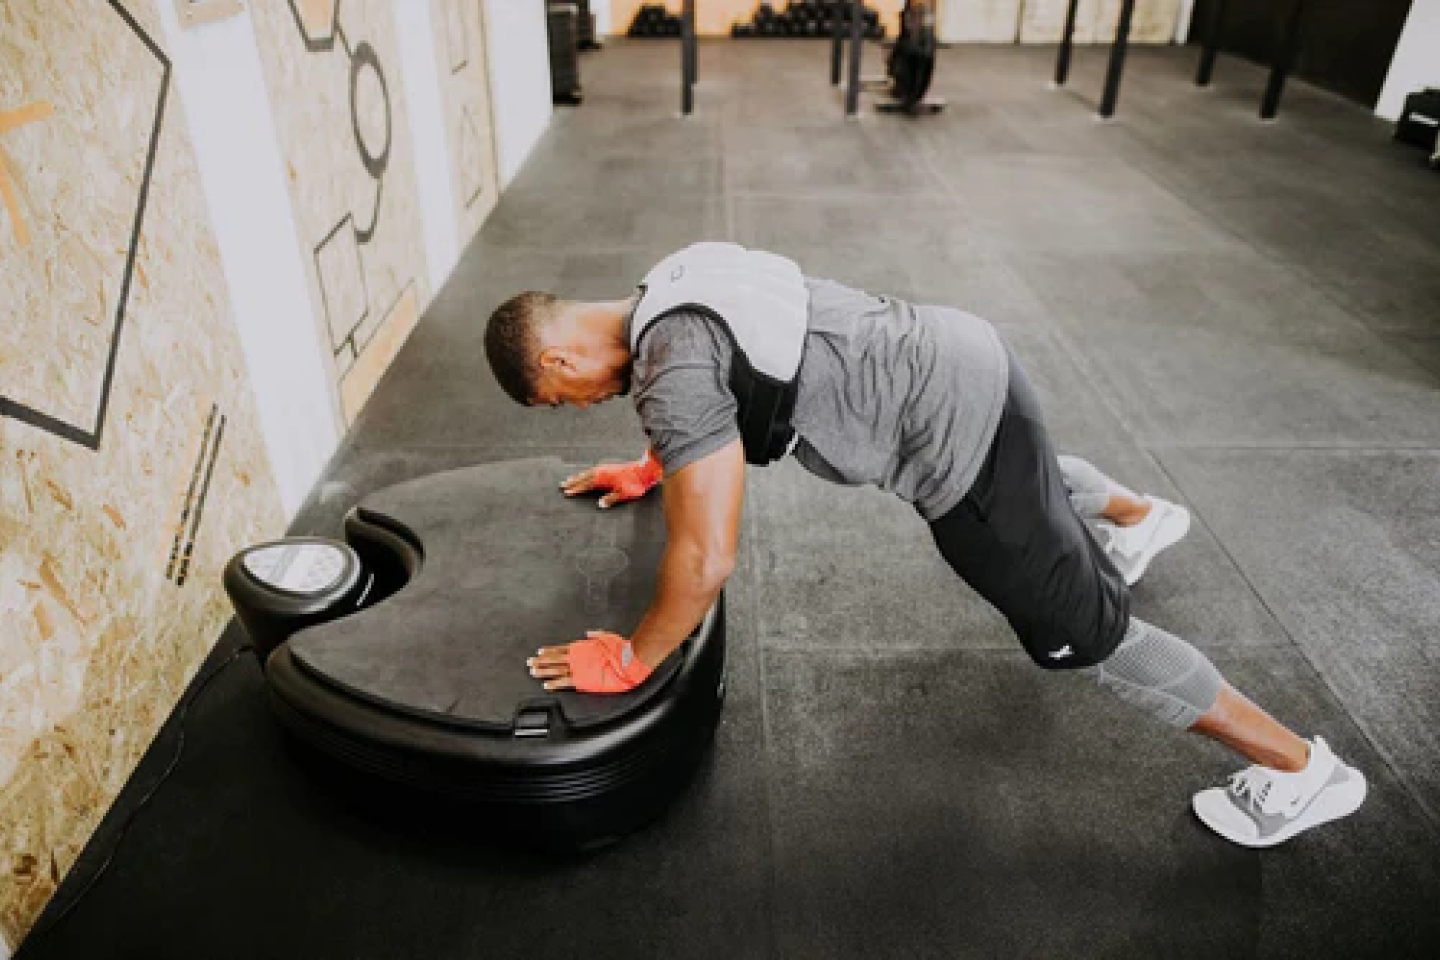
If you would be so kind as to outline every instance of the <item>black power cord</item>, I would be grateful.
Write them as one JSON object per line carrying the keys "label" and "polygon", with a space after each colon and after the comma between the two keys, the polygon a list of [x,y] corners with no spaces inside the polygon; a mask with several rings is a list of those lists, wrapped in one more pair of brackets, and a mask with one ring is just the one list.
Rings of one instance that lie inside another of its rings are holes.
{"label": "black power cord", "polygon": [[178,737],[174,755],[158,779],[146,792],[138,804],[124,820],[106,858],[58,914],[41,929],[34,930],[19,945],[16,960],[23,960],[21,953],[33,949],[56,929],[88,894],[109,868],[132,824],[172,774],[182,757],[186,740],[186,724],[189,712],[213,681],[245,653],[254,649],[251,644],[245,643],[235,649],[226,659],[207,674],[184,701],[177,719]]}

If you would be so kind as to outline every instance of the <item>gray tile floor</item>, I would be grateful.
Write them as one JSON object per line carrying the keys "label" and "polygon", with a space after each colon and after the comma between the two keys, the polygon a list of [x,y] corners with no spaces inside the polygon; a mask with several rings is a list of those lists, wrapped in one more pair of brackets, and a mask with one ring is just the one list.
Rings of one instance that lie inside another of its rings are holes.
{"label": "gray tile floor", "polygon": [[[123,944],[151,955],[266,956],[944,958],[980,956],[1438,956],[1440,949],[1440,180],[1364,110],[1295,82],[1276,124],[1255,120],[1263,73],[1226,58],[1210,92],[1191,87],[1193,52],[1135,50],[1115,121],[1095,121],[1104,55],[1079,50],[1069,90],[1049,91],[1050,50],[960,48],[943,52],[936,87],[952,104],[940,118],[843,121],[823,43],[702,44],[696,115],[678,120],[677,46],[666,42],[619,43],[584,59],[585,105],[562,112],[386,378],[296,528],[327,531],[366,490],[441,468],[548,452],[578,464],[638,452],[645,441],[623,401],[586,412],[514,409],[486,372],[480,338],[490,309],[522,288],[590,298],[621,297],[653,261],[696,238],[727,238],[793,255],[810,271],[895,295],[965,307],[994,320],[1036,378],[1060,447],[1089,457],[1130,485],[1187,503],[1197,518],[1190,538],[1159,561],[1135,594],[1137,612],[1202,646],[1236,685],[1306,734],[1322,734],[1371,778],[1371,798],[1358,816],[1266,854],[1230,847],[1188,813],[1189,796],[1237,768],[1218,746],[1159,729],[1075,678],[1036,671],[997,616],[950,575],[914,514],[878,492],[827,487],[789,464],[750,474],[743,560],[730,588],[731,697],[706,771],[664,822],[587,865],[552,871],[521,870],[479,855],[381,836],[309,792],[259,709],[254,672],[237,673],[195,719],[187,756],[76,921],[192,915],[192,939],[160,941],[133,930]],[[211,895],[266,905],[271,923],[236,924],[202,898]],[[283,841],[285,854],[258,864],[253,850]],[[225,826],[188,845],[178,839],[206,824]],[[326,892],[305,906],[307,883]]]}

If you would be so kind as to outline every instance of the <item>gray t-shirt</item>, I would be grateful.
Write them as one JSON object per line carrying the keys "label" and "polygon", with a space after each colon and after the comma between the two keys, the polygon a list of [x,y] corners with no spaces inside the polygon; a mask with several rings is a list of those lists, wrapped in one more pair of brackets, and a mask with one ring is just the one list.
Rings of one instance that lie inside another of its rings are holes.
{"label": "gray t-shirt", "polygon": [[[889,297],[871,295],[830,281],[806,278],[810,293],[809,327],[792,424],[800,438],[793,452],[800,465],[825,480],[848,485],[875,485],[911,502],[926,520],[938,519],[960,502],[971,487],[995,435],[1007,392],[1008,364],[1005,348],[991,325],[979,317],[951,308],[911,305]],[[652,448],[669,475],[738,439],[737,404],[728,385],[732,347],[726,331],[704,314],[685,312],[660,319],[644,338],[632,372],[633,400]]]}

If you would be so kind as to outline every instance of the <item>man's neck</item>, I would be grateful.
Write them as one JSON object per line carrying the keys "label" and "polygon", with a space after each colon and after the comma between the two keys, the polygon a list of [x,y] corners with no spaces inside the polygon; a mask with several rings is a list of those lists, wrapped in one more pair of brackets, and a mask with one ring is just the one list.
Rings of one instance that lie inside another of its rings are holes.
{"label": "man's neck", "polygon": [[618,342],[627,342],[630,322],[638,303],[638,295],[627,299],[596,304],[596,321],[607,334],[612,334]]}
{"label": "man's neck", "polygon": [[568,322],[578,329],[588,331],[591,336],[596,335],[622,343],[625,339],[626,327],[632,308],[630,301],[575,303],[569,311],[570,318]]}

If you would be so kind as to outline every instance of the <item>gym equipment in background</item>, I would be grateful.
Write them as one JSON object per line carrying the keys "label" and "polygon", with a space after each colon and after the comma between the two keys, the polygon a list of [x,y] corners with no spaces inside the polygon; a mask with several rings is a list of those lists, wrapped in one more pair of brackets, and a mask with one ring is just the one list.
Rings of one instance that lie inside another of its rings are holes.
{"label": "gym equipment in background", "polygon": [[682,51],[682,115],[686,117],[692,115],[694,104],[694,87],[698,77],[698,46],[695,22],[695,0],[683,0],[682,17]]}
{"label": "gym equipment in background", "polygon": [[[1277,116],[1284,86],[1299,54],[1308,0],[1293,0],[1285,19],[1279,26],[1280,36],[1260,108],[1260,119],[1271,120]],[[1107,119],[1113,116],[1117,105],[1135,6],[1135,0],[1122,0],[1116,34],[1112,45],[1098,117]],[[1196,79],[1197,86],[1206,87],[1212,80],[1216,58],[1222,41],[1226,11],[1226,0],[1214,0]],[[1076,17],[1079,0],[1070,0],[1057,60],[1053,87],[1064,87],[1068,79]]]}
{"label": "gym equipment in background", "polygon": [[547,26],[552,84],[552,99],[555,104],[578,105],[584,100],[579,75],[579,6],[573,2],[547,2]]}
{"label": "gym equipment in background", "polygon": [[[1284,85],[1300,52],[1307,0],[1294,0],[1285,21],[1280,27],[1282,31],[1275,53],[1260,110],[1260,119],[1271,120],[1277,116]],[[1227,0],[1214,0],[1195,82],[1198,86],[1205,87],[1211,83],[1217,56],[1223,41],[1227,4]]]}
{"label": "gym equipment in background", "polygon": [[[784,10],[778,11],[766,0],[762,1],[753,15],[750,23],[738,22],[731,27],[731,37],[742,38],[755,37],[778,38],[817,38],[831,35],[838,24],[848,24],[850,15],[850,0],[790,0]],[[864,34],[868,39],[881,40],[886,36],[886,29],[879,21],[879,11],[862,6],[861,14]]]}
{"label": "gym equipment in background", "polygon": [[631,37],[645,38],[650,37],[680,37],[682,33],[682,17],[670,14],[663,4],[647,4],[637,10],[627,34]]}
{"label": "gym equipment in background", "polygon": [[1425,149],[1429,154],[1429,163],[1433,168],[1440,169],[1440,88],[1425,88],[1406,97],[1402,114],[1396,126],[1394,137],[1398,141]]}
{"label": "gym equipment in background", "polygon": [[601,49],[602,45],[599,41],[596,26],[596,16],[590,8],[590,0],[578,0],[577,5],[579,14],[578,29],[578,49],[583,52]]}
{"label": "gym equipment in background", "polygon": [[926,97],[933,77],[938,46],[934,0],[906,0],[901,16],[900,32],[887,60],[888,94],[893,100],[876,104],[876,110],[917,115],[935,114],[944,109],[946,102],[943,98]]}
{"label": "gym equipment in background", "polygon": [[900,33],[888,56],[886,77],[862,80],[860,74],[864,35],[858,20],[842,13],[830,26],[832,40],[831,85],[839,85],[846,33],[850,34],[850,50],[845,112],[850,119],[858,116],[860,90],[865,88],[883,91],[891,97],[890,101],[877,104],[876,109],[882,112],[901,112],[916,116],[941,112],[946,103],[942,98],[926,98],[932,80],[937,52],[936,19],[933,0],[907,0],[901,14]]}
{"label": "gym equipment in background", "polygon": [[540,647],[578,641],[588,629],[631,631],[648,609],[667,535],[659,497],[648,497],[615,510],[597,511],[593,498],[565,498],[557,488],[566,466],[554,457],[500,462],[431,475],[379,491],[363,499],[344,519],[344,540],[302,536],[247,548],[230,560],[223,584],[262,664],[273,712],[302,741],[375,785],[462,806],[468,822],[499,843],[575,852],[612,842],[658,816],[681,790],[714,734],[724,696],[725,640],[723,594],[693,634],[639,687],[625,694],[601,696],[543,689],[524,664]]}
{"label": "gym equipment in background", "polygon": [[695,28],[695,15],[694,0],[683,0],[682,12],[679,16],[670,14],[663,4],[647,4],[638,9],[628,31],[629,37],[652,38],[681,38],[681,82],[681,114],[688,117],[693,113],[694,101],[694,91],[698,70],[698,47]]}
{"label": "gym equipment in background", "polygon": [[[1123,0],[1109,60],[1101,103],[1097,115],[1103,119],[1110,119],[1114,114],[1118,99],[1136,0]],[[1068,80],[1073,44],[1073,38],[1079,0],[1070,0],[1058,54],[1053,87],[1063,88]]]}

